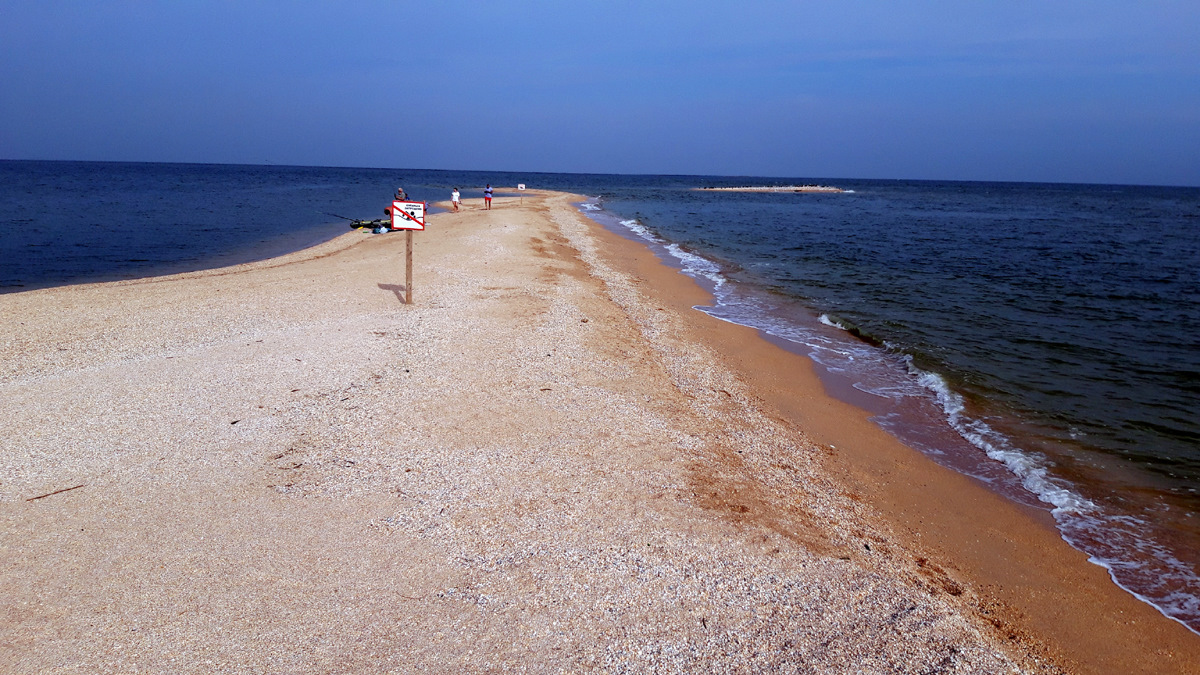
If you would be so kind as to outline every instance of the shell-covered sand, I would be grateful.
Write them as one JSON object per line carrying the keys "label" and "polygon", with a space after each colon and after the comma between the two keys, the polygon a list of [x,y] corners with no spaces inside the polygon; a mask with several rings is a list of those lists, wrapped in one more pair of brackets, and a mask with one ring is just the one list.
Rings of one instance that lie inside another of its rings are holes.
{"label": "shell-covered sand", "polygon": [[1059,672],[1038,641],[989,621],[975,593],[937,564],[911,551],[823,469],[828,450],[771,410],[704,345],[687,337],[682,316],[601,255],[594,229],[562,194],[532,192],[495,208],[434,215],[428,231],[416,233],[413,305],[403,305],[404,234],[350,233],[320,247],[263,263],[171,277],[1,295],[0,354],[0,670],[7,672],[766,672],[964,673]]}

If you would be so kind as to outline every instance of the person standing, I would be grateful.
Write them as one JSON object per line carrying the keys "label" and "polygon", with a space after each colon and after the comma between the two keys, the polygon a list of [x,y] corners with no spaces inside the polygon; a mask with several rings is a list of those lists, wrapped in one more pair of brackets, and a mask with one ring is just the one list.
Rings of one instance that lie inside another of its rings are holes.
{"label": "person standing", "polygon": [[484,191],[485,209],[490,210],[491,208],[493,192],[493,188],[488,183]]}
{"label": "person standing", "polygon": [[455,187],[452,192],[451,198],[454,212],[458,212],[460,209],[460,204],[461,198],[459,189]]}

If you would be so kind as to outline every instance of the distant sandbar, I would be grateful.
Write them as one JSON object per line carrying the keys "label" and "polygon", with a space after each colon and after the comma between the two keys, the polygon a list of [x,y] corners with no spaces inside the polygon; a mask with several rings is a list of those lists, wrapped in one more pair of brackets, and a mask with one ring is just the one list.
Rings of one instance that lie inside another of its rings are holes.
{"label": "distant sandbar", "polygon": [[730,187],[707,187],[695,188],[699,190],[712,191],[739,192],[813,192],[836,193],[844,192],[843,188],[828,186],[810,185],[792,186],[752,186]]}

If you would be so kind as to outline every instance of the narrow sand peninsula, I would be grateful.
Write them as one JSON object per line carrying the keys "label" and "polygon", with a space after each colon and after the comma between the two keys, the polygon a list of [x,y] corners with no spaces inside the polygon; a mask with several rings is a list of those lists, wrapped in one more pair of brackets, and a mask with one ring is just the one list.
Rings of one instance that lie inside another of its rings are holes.
{"label": "narrow sand peninsula", "polygon": [[351,233],[320,247],[264,263],[165,278],[0,295],[0,441],[0,670],[7,672],[1196,672],[1200,639],[1120,591],[1039,521],[880,434],[858,411],[825,397],[804,360],[689,308],[705,298],[692,282],[657,263],[646,249],[597,228],[575,211],[567,194],[526,192],[524,200],[497,197],[493,210],[440,214],[416,237],[413,306],[402,304],[404,236]]}

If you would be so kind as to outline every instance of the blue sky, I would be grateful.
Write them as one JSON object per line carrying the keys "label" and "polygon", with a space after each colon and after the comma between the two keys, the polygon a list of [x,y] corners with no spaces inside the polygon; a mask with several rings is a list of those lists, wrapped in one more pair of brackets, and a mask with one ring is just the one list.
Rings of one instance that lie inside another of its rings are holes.
{"label": "blue sky", "polygon": [[7,0],[0,25],[0,158],[196,162],[539,171],[1085,182],[1200,185],[1200,2],[1186,2],[885,2],[623,2],[512,0],[508,2],[198,2]]}

